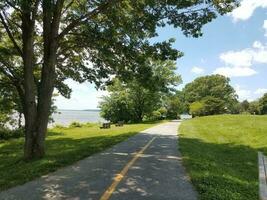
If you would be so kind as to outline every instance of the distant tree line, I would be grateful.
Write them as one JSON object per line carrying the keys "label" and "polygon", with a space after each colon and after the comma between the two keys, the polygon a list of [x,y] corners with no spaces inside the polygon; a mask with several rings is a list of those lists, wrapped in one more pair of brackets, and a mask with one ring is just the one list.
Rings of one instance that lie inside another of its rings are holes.
{"label": "distant tree line", "polygon": [[262,97],[257,100],[250,102],[249,102],[246,100],[242,101],[239,105],[239,107],[240,113],[245,114],[253,114],[262,115],[267,114],[267,93],[265,93]]}
{"label": "distant tree line", "polygon": [[101,112],[101,116],[110,121],[115,122],[119,121],[134,122],[139,122],[143,120],[172,119],[177,119],[182,113],[190,114],[194,117],[198,116],[202,116],[222,114],[267,114],[267,93],[262,97],[256,101],[250,102],[246,100],[242,102],[238,102],[238,96],[235,90],[230,84],[230,79],[221,75],[211,75],[200,77],[190,83],[186,84],[182,91],[175,89],[175,86],[181,82],[180,76],[175,75],[175,63],[170,61],[168,62],[154,62],[151,67],[153,75],[152,75],[150,80],[141,80],[135,79],[125,83],[122,82],[117,79],[114,79],[113,84],[108,87],[109,95],[104,97],[103,98],[100,104]]}

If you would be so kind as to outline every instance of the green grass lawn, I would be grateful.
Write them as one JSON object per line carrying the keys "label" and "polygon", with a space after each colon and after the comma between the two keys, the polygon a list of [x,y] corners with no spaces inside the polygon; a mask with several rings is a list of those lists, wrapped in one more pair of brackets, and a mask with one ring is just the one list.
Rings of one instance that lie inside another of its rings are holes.
{"label": "green grass lawn", "polygon": [[191,177],[193,183],[200,195],[201,200],[258,200],[258,178],[257,151],[263,151],[267,156],[267,116],[233,115],[222,115],[220,116],[210,116],[197,118],[183,122],[179,128],[180,136],[179,142],[184,161],[185,166]]}
{"label": "green grass lawn", "polygon": [[23,145],[24,139],[22,138],[5,141],[0,141],[0,191],[11,187],[34,179],[35,178],[53,171],[59,168],[73,163],[81,159],[103,150],[111,146],[124,140],[140,131],[155,125],[156,123],[148,123],[124,125],[123,127],[118,127],[112,126],[111,129],[100,129],[98,124],[91,124],[78,128],[64,128],[54,129],[49,132],[46,142],[46,150],[47,148],[46,156],[42,159],[29,162],[25,162],[23,159]]}

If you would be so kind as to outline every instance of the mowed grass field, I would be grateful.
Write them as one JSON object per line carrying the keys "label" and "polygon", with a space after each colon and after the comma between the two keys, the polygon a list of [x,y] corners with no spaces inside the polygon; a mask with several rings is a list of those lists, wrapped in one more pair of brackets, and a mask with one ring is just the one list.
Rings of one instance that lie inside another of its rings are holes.
{"label": "mowed grass field", "polygon": [[23,138],[7,140],[9,141],[0,140],[0,191],[7,189],[13,186],[21,184],[34,179],[64,166],[69,165],[79,160],[110,147],[134,135],[139,132],[155,125],[160,122],[155,122],[153,123],[146,123],[125,125],[122,127],[116,127],[112,125],[111,129],[100,129],[98,124],[88,124],[81,127],[73,128],[57,128],[50,130],[46,140],[46,156],[42,159],[29,162],[25,162],[23,159],[23,148],[24,140]]}
{"label": "mowed grass field", "polygon": [[235,115],[221,115],[217,116],[210,116],[197,118],[183,122],[179,129],[180,138],[179,139],[179,147],[183,156],[183,161],[187,171],[190,175],[193,183],[199,194],[201,200],[255,200],[259,199],[258,194],[258,170],[257,151],[263,151],[267,156],[267,116]]}

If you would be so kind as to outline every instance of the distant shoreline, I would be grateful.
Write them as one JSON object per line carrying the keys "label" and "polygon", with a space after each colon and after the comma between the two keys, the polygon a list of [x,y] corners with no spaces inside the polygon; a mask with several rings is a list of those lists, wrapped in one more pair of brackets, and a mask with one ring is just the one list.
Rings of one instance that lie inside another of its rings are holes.
{"label": "distant shoreline", "polygon": [[99,109],[85,109],[81,110],[69,109],[57,109],[57,111],[85,111],[98,112],[101,110]]}

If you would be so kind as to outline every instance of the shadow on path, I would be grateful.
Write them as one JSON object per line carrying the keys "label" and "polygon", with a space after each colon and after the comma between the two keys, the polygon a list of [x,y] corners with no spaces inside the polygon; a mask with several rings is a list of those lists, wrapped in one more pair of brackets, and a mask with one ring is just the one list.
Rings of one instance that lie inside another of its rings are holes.
{"label": "shadow on path", "polygon": [[[197,200],[197,195],[188,178],[181,164],[181,160],[177,145],[177,129],[180,122],[169,122],[146,130],[139,134],[124,141],[101,153],[99,153],[80,161],[73,165],[62,169],[25,184],[0,193],[0,199],[19,199],[23,200],[34,199],[88,199],[92,200],[99,199],[107,188],[111,185],[115,177],[133,157],[135,153],[141,150],[152,138],[157,137],[153,142],[133,165],[113,193],[110,199],[127,199],[132,200],[151,199],[160,200],[164,199],[175,200]],[[82,152],[92,148],[92,146],[99,151],[102,148],[100,144],[111,145],[109,141],[120,140],[119,136],[115,136],[111,138],[104,136],[81,140],[61,139],[50,145],[48,140],[49,148],[53,151],[53,145],[61,145],[61,148],[68,149],[55,157],[51,156],[48,163],[52,165],[61,159],[60,163],[64,162],[64,154],[68,153],[72,156],[83,156]],[[79,152],[73,150],[73,146],[81,145]],[[54,150],[59,149],[57,146]]]}

